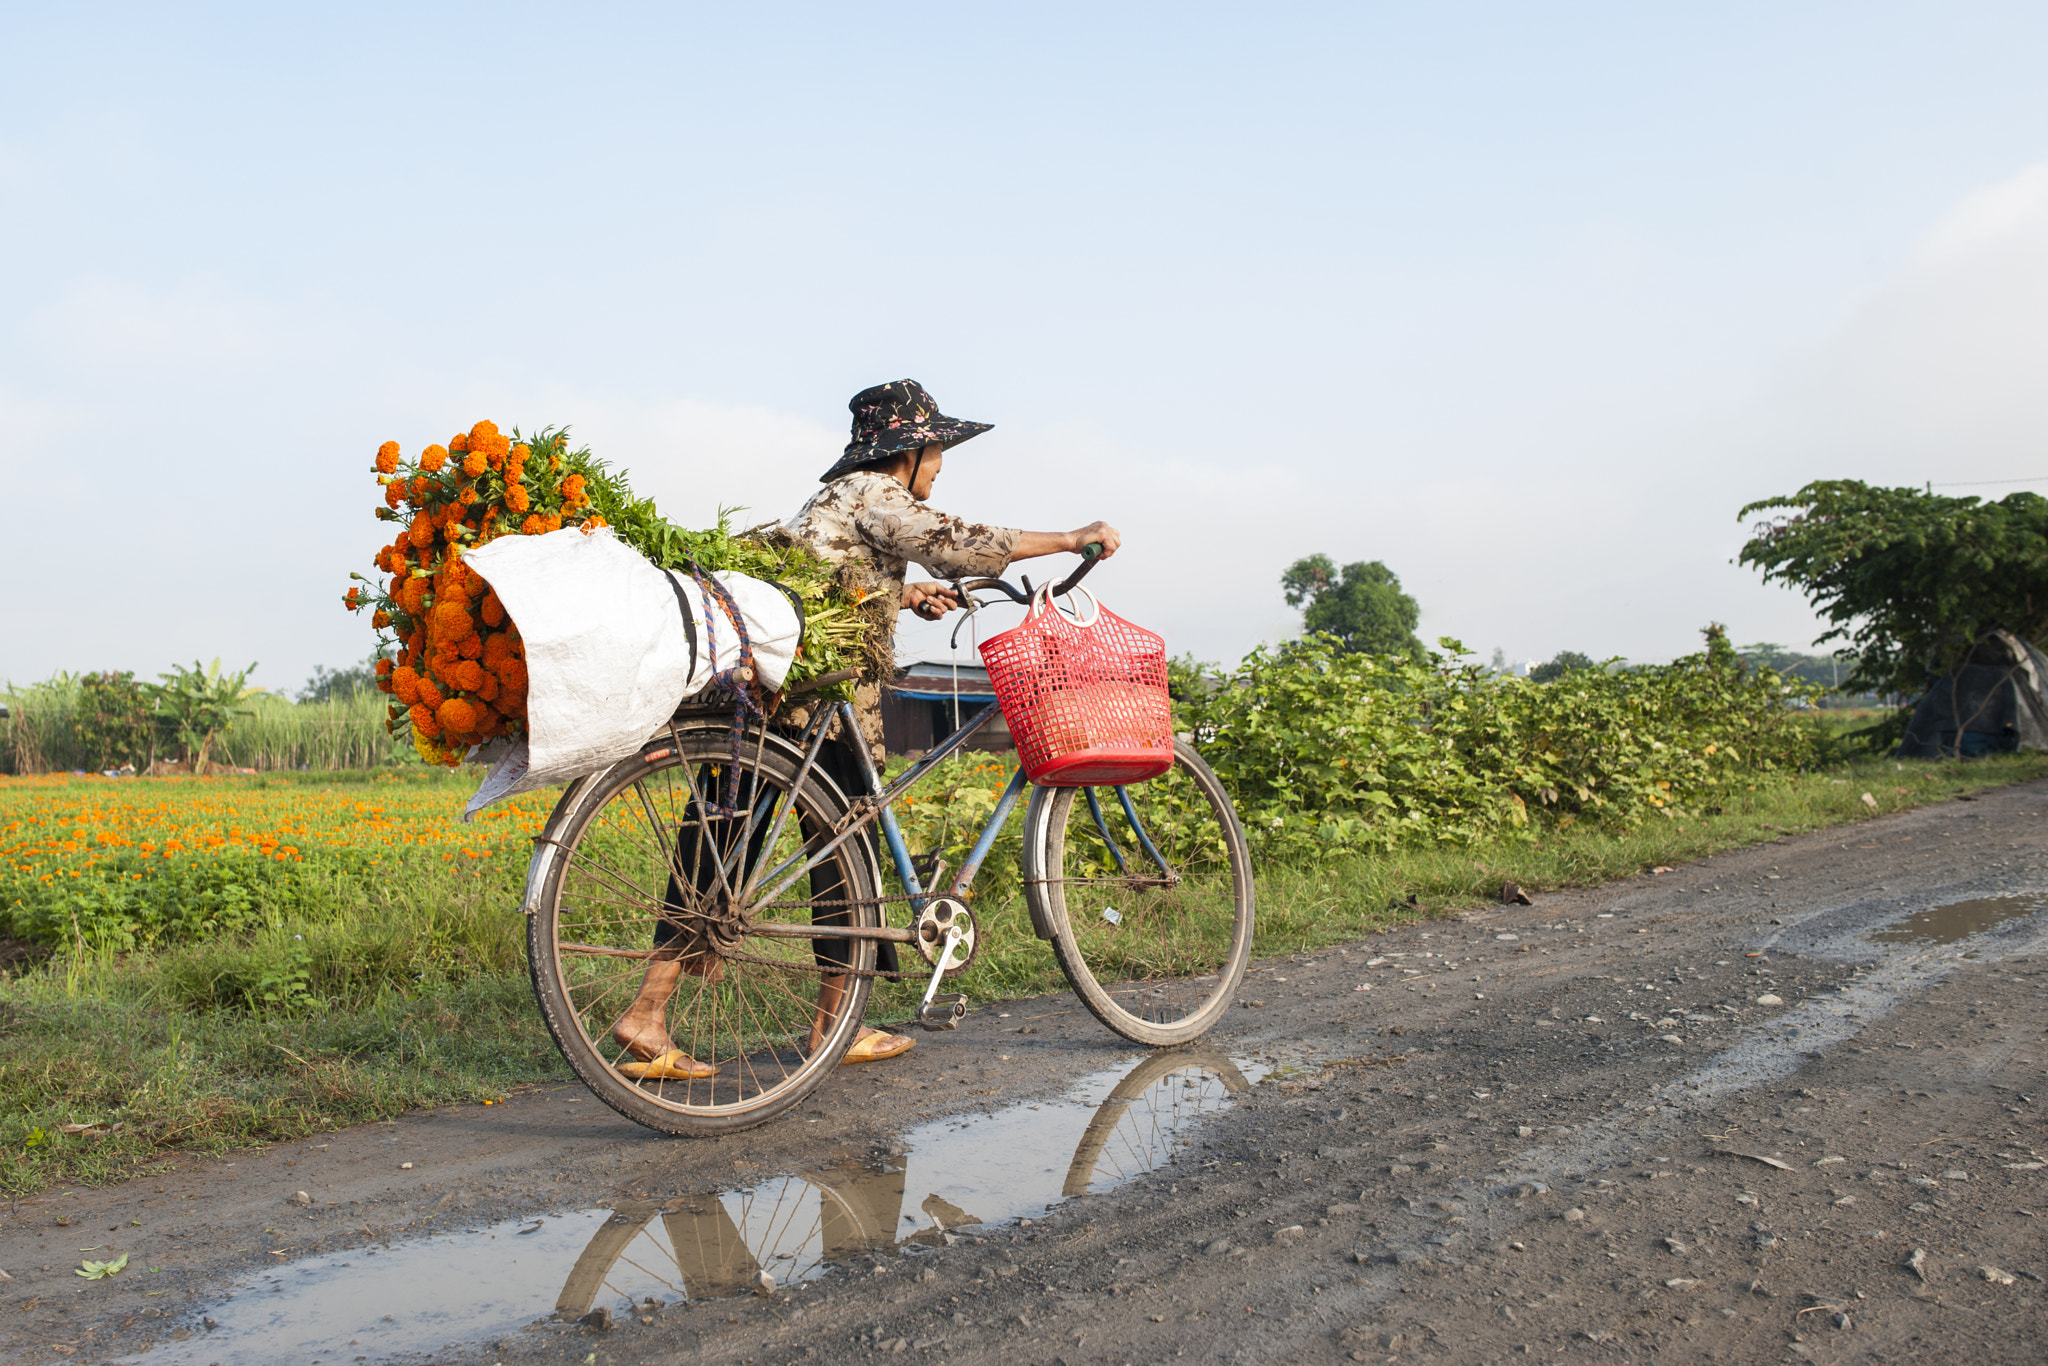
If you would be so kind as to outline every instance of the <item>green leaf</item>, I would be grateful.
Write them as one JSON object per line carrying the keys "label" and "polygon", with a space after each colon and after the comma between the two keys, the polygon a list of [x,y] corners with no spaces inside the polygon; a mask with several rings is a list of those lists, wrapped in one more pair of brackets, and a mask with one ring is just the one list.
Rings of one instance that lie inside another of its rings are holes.
{"label": "green leaf", "polygon": [[111,1261],[100,1261],[84,1260],[75,1275],[90,1280],[104,1279],[120,1272],[128,1265],[129,1254],[124,1253],[118,1258]]}

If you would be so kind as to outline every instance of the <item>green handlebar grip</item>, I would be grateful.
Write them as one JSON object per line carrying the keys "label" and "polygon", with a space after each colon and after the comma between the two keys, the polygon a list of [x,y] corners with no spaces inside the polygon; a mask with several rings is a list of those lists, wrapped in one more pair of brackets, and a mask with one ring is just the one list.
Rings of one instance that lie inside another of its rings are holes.
{"label": "green handlebar grip", "polygon": [[1084,559],[1091,562],[1099,558],[1104,553],[1104,546],[1098,542],[1089,542],[1082,547],[1080,553]]}

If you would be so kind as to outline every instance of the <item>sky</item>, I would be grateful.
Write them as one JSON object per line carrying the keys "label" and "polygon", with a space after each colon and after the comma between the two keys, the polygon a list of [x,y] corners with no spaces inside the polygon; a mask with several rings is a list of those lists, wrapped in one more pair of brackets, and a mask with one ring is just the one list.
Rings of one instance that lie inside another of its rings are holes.
{"label": "sky", "polygon": [[[564,424],[682,523],[791,514],[845,442],[847,397],[867,384],[914,376],[953,414],[996,425],[951,455],[933,502],[972,519],[1047,531],[1111,520],[1126,546],[1090,583],[1179,652],[1222,661],[1299,630],[1277,580],[1303,554],[1388,563],[1422,606],[1421,633],[1526,661],[1562,651],[1660,661],[1691,650],[1710,619],[1739,640],[1805,647],[1820,630],[1800,597],[1737,565],[1743,504],[1832,476],[1988,495],[2048,486],[2048,8],[2018,4],[1428,5],[774,5],[40,6],[0,1],[0,467],[15,510],[0,546],[0,681],[219,657],[279,689],[369,653],[371,631],[339,598],[382,541],[371,457],[385,439],[412,453],[487,416],[506,428]],[[946,655],[945,628],[905,623],[905,652]]]}

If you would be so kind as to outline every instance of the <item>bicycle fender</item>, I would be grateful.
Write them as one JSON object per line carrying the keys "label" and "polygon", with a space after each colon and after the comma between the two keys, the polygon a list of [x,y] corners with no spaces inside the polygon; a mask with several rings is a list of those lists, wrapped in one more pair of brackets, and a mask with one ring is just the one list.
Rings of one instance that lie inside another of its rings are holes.
{"label": "bicycle fender", "polygon": [[1043,857],[1043,832],[1047,805],[1056,789],[1034,785],[1026,808],[1021,862],[1025,884],[1025,900],[1034,933],[1039,940],[1051,942],[1056,936],[1051,914],[1045,907],[1045,898],[1038,890],[1046,876]]}

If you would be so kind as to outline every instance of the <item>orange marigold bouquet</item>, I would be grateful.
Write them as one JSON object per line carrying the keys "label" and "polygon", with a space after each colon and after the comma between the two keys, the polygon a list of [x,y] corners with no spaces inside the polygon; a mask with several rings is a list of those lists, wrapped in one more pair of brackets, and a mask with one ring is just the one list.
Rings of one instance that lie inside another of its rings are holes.
{"label": "orange marigold bouquet", "polygon": [[376,685],[392,698],[387,727],[410,726],[416,750],[429,763],[457,765],[474,745],[524,728],[528,677],[518,630],[486,583],[460,560],[463,551],[508,534],[541,534],[574,525],[590,529],[607,524],[593,509],[589,484],[603,476],[585,451],[569,451],[566,433],[546,429],[533,438],[507,437],[488,419],[408,460],[396,442],[383,443],[374,466],[385,497],[375,515],[398,526],[398,535],[374,557],[382,581],[357,574],[343,601],[350,611],[369,609],[380,635]]}

